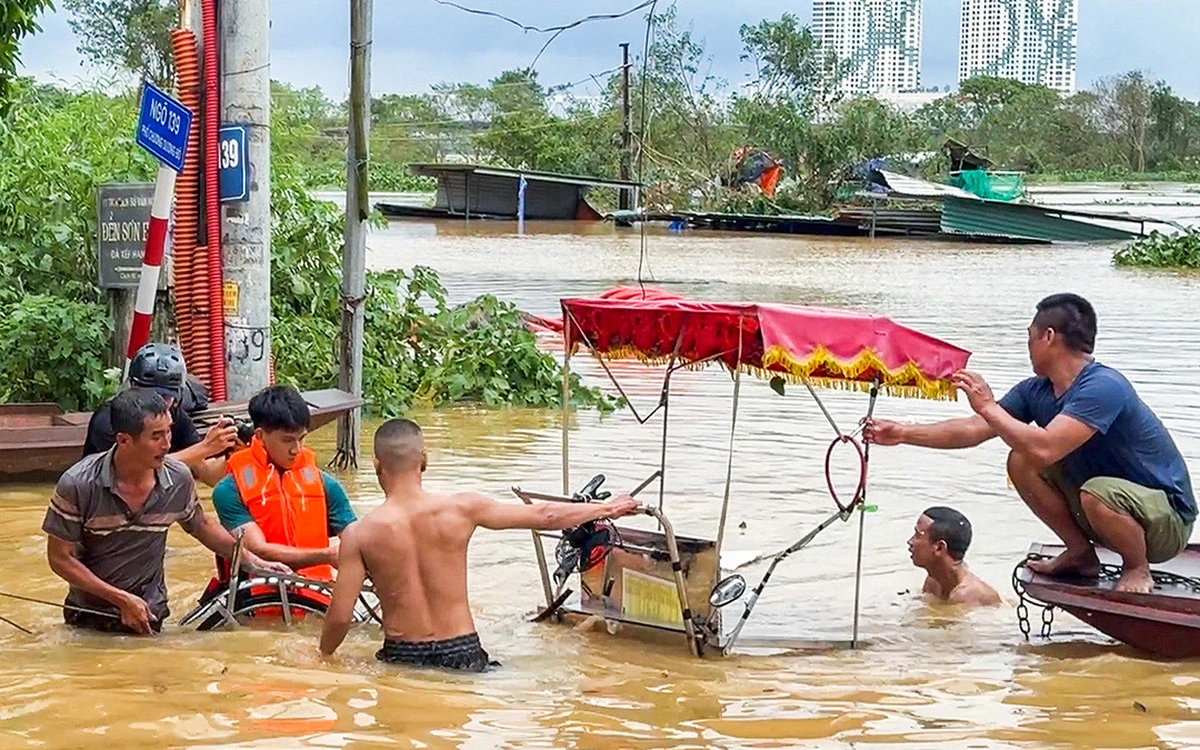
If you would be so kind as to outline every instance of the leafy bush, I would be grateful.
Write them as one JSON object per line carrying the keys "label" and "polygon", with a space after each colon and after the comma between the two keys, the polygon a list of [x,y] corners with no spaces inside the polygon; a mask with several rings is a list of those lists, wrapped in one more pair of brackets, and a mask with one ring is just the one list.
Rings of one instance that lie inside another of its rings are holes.
{"label": "leafy bush", "polygon": [[1194,230],[1184,234],[1169,236],[1156,231],[1152,232],[1150,236],[1136,240],[1116,250],[1113,258],[1115,265],[1174,268],[1200,268],[1200,231]]}
{"label": "leafy bush", "polygon": [[5,353],[0,359],[0,403],[13,401],[56,402],[69,410],[78,410],[96,404],[114,393],[121,375],[118,370],[105,371],[101,357],[111,334],[111,323],[103,306],[93,302],[74,301],[47,294],[31,295],[0,297],[7,313],[0,318],[0,351]]}

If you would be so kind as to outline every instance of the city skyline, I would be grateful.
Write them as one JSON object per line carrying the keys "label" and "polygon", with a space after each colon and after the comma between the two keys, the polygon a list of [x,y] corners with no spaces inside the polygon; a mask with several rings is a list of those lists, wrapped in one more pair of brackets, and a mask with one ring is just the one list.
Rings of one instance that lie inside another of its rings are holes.
{"label": "city skyline", "polygon": [[[376,3],[372,87],[375,93],[418,93],[443,80],[484,84],[501,71],[527,67],[547,37],[527,33],[490,18],[472,16],[428,0],[413,0],[409,3]],[[1077,89],[1087,88],[1103,78],[1138,69],[1154,80],[1165,79],[1178,94],[1200,101],[1200,68],[1193,64],[1192,40],[1200,33],[1200,3],[1193,0],[1088,0],[1079,6]],[[347,89],[348,13],[344,5],[323,0],[292,0],[273,5],[271,39],[272,77],[299,87],[319,86],[334,99],[344,98]],[[679,4],[679,25],[704,41],[710,61],[704,69],[736,86],[746,79],[748,65],[740,59],[743,49],[738,27],[790,13],[805,25],[812,22],[812,2],[791,0],[758,0],[751,11],[723,0],[688,0]],[[646,20],[636,13],[618,21],[589,24],[563,34],[547,49],[536,66],[544,86],[587,80],[573,91],[598,94],[602,86],[589,78],[620,64],[619,42],[630,42],[633,56],[640,56]],[[68,84],[112,80],[110,75],[81,64],[76,41],[67,24],[68,13],[61,9],[39,17],[43,30],[21,44],[21,73]],[[921,87],[954,87],[958,79],[961,0],[923,0],[923,19]],[[479,0],[478,5],[538,26],[575,21],[581,14],[569,7],[533,0]],[[596,11],[625,10],[628,6],[618,0],[596,0]]]}

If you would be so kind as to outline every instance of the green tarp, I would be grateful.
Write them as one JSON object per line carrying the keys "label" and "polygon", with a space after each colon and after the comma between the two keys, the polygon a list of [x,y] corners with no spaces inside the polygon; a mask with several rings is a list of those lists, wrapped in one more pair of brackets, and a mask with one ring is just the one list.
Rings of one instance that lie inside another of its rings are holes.
{"label": "green tarp", "polygon": [[1024,184],[1022,176],[1018,173],[990,173],[983,170],[965,170],[951,176],[949,184],[974,194],[982,198],[991,200],[1010,201],[1016,200],[1024,195]]}

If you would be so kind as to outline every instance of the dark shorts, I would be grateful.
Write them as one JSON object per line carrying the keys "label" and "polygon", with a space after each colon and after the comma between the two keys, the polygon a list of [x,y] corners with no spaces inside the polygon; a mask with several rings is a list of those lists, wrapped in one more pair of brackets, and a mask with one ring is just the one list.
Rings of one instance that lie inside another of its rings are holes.
{"label": "dark shorts", "polygon": [[[109,618],[94,614],[64,609],[64,621],[72,627],[83,628],[106,633],[129,634],[136,634],[133,630],[125,625],[119,618]],[[155,633],[161,632],[163,618],[150,621],[151,631]]]}
{"label": "dark shorts", "polygon": [[437,641],[404,641],[385,638],[383,648],[376,653],[376,658],[387,663],[465,671],[482,672],[500,666],[498,662],[490,661],[488,653],[483,649],[477,634],[473,633],[455,638]]}
{"label": "dark shorts", "polygon": [[1043,472],[1043,477],[1065,497],[1077,523],[1093,542],[1103,544],[1089,522],[1082,508],[1080,497],[1081,491],[1094,496],[1107,507],[1119,513],[1130,516],[1142,526],[1145,531],[1148,562],[1161,563],[1171,559],[1184,550],[1192,533],[1193,524],[1185,522],[1173,508],[1166,493],[1162,490],[1149,488],[1122,478],[1110,477],[1093,477],[1078,487],[1067,481],[1059,467],[1055,464]]}

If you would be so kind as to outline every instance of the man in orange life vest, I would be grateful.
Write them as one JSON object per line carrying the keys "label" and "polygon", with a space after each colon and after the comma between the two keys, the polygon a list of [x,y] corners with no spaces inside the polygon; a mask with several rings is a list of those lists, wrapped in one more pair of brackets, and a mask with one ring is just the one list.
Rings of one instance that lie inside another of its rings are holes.
{"label": "man in orange life vest", "polygon": [[302,444],[310,423],[309,407],[294,387],[272,385],[250,399],[248,411],[256,431],[249,447],[232,454],[227,461],[229,475],[216,485],[211,498],[222,525],[230,531],[242,530],[244,547],[266,560],[279,562],[314,580],[333,581],[338,551],[338,535],[356,519],[345,492],[337,480],[319,470],[313,451]]}

